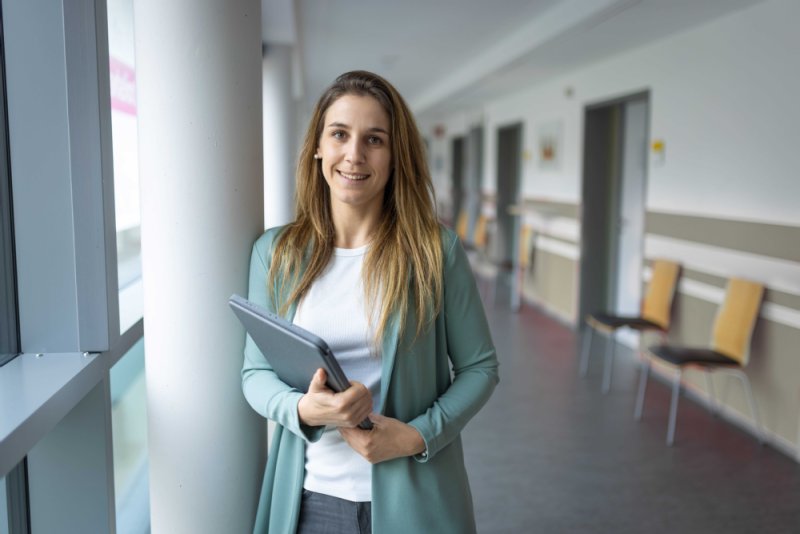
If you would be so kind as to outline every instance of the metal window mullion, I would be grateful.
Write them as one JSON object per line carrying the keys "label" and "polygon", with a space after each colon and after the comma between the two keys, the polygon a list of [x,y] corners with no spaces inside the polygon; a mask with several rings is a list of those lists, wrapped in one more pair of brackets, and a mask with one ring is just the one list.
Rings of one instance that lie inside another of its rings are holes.
{"label": "metal window mullion", "polygon": [[72,197],[74,218],[75,252],[79,342],[79,351],[103,352],[108,350],[114,334],[118,334],[118,318],[115,227],[113,199],[113,179],[111,147],[110,104],[105,3],[101,1],[63,2],[70,140]]}
{"label": "metal window mullion", "polygon": [[7,506],[10,533],[14,534],[19,533],[21,534],[29,532],[30,522],[30,513],[28,502],[27,465],[27,459],[23,459],[14,469],[7,474],[5,479],[7,494],[7,503],[0,503],[0,506]]}
{"label": "metal window mullion", "polygon": [[106,16],[103,0],[56,3],[5,2],[7,64],[11,168],[15,179],[14,198],[21,343],[23,352],[102,352],[108,350],[118,331],[118,311],[116,287],[116,249],[113,209],[113,178],[111,167],[107,51],[107,43],[98,42],[98,34],[106,35],[96,19]]}

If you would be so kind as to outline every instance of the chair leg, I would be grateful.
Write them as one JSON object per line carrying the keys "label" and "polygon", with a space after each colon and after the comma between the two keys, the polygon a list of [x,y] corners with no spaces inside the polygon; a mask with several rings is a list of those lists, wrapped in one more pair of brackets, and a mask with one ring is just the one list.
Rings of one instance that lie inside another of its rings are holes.
{"label": "chair leg", "polygon": [[588,369],[588,363],[590,354],[593,335],[593,328],[589,324],[585,324],[584,329],[583,344],[579,369],[580,376],[586,377]]}
{"label": "chair leg", "polygon": [[646,390],[649,374],[650,362],[646,355],[641,363],[640,377],[637,396],[635,411],[634,415],[636,420],[641,420]]}
{"label": "chair leg", "polygon": [[724,406],[727,398],[727,393],[730,380],[726,379],[723,383],[722,390],[720,395],[718,399],[718,405],[720,406]]}
{"label": "chair leg", "polygon": [[610,389],[613,369],[613,365],[616,349],[616,341],[613,332],[608,337],[609,344],[606,348],[605,359],[604,372],[602,390],[604,394],[608,393]]}
{"label": "chair leg", "polygon": [[708,408],[712,416],[716,416],[719,411],[718,405],[716,399],[711,372],[705,368],[704,372],[705,380],[709,396]]}
{"label": "chair leg", "polygon": [[488,280],[489,296],[487,304],[492,307],[496,307],[497,301],[496,303],[497,287],[499,275],[495,274],[494,277],[489,277]]}
{"label": "chair leg", "polygon": [[673,384],[669,418],[669,424],[666,442],[668,446],[673,445],[675,431],[678,403],[680,393],[682,370],[678,368]]}
{"label": "chair leg", "polygon": [[764,436],[761,425],[752,390],[749,379],[745,373],[741,371],[738,371],[734,374],[739,377],[743,384],[754,421],[756,425],[758,442],[762,444],[764,443]]}
{"label": "chair leg", "polygon": [[487,276],[482,276],[481,287],[482,285],[481,293],[487,307],[491,304],[491,299],[490,301],[491,293],[491,279]]}

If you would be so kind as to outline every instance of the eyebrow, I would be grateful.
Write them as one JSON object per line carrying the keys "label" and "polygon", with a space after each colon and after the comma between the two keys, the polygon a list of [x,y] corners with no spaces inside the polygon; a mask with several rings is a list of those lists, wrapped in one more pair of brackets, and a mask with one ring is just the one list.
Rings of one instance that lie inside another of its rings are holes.
{"label": "eyebrow", "polygon": [[[331,128],[339,128],[350,129],[349,125],[339,122],[333,122],[326,127]],[[379,127],[370,127],[367,131],[371,132],[375,132],[382,133],[388,136],[389,132]]]}

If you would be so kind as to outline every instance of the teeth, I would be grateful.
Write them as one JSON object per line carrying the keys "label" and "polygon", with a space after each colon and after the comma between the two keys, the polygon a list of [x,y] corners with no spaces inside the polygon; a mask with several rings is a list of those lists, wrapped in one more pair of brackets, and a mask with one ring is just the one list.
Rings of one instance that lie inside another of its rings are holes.
{"label": "teeth", "polygon": [[350,174],[340,171],[339,170],[340,175],[341,175],[345,178],[352,181],[358,181],[366,179],[369,175],[361,174]]}

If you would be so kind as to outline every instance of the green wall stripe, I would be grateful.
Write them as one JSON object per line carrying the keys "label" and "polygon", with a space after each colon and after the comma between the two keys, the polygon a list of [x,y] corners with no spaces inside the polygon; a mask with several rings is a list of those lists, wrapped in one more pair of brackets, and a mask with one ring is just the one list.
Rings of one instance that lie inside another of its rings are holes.
{"label": "green wall stripe", "polygon": [[553,216],[573,218],[577,219],[580,215],[580,206],[577,204],[562,202],[555,202],[527,198],[523,200],[523,206],[526,208],[538,210]]}
{"label": "green wall stripe", "polygon": [[800,227],[742,221],[718,219],[656,212],[647,212],[646,217],[646,232],[679,239],[707,244],[719,247],[793,261],[800,262]]}
{"label": "green wall stripe", "polygon": [[[545,232],[542,232],[538,234],[545,238],[549,240],[556,241],[561,243],[579,248],[579,245],[575,241],[564,238],[560,236],[555,236]],[[545,251],[551,254],[555,254],[553,252]]]}

